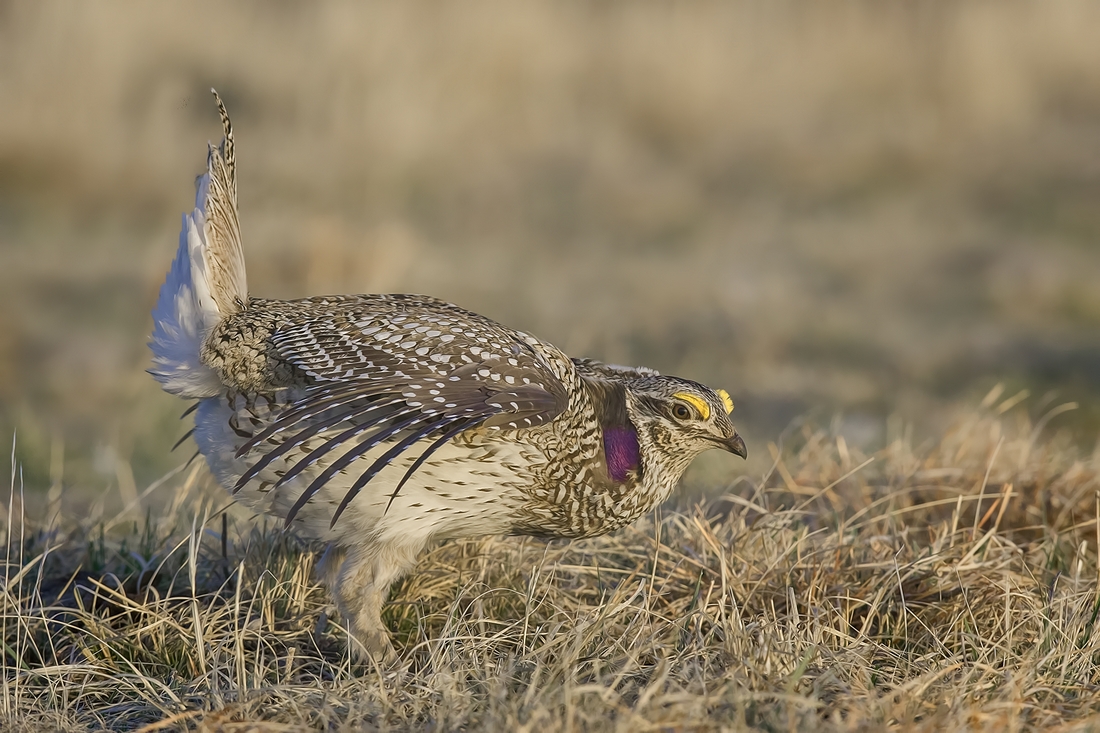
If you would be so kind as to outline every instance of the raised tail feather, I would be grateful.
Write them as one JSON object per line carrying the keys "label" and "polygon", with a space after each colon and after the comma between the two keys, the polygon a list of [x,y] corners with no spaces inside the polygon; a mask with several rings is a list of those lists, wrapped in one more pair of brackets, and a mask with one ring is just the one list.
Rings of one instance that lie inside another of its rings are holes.
{"label": "raised tail feather", "polygon": [[200,358],[200,349],[205,336],[221,319],[246,307],[248,300],[245,270],[237,210],[234,143],[231,123],[220,98],[213,89],[223,127],[224,136],[220,146],[209,145],[207,171],[197,182],[195,210],[184,215],[176,257],[161,289],[153,314],[154,328],[150,341],[154,365],[150,372],[167,392],[187,398],[209,397],[218,394],[222,387],[219,378]]}

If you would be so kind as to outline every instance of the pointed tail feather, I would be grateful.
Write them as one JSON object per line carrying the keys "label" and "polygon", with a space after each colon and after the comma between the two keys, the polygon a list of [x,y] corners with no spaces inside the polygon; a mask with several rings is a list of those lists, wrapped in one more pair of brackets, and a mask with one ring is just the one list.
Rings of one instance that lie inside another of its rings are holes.
{"label": "pointed tail feather", "polygon": [[220,317],[226,317],[245,307],[248,299],[245,268],[237,208],[237,198],[234,141],[232,126],[222,101],[215,91],[211,90],[215,97],[223,127],[224,136],[220,147],[210,146],[208,153],[208,171],[206,175],[205,200],[203,207],[204,219],[202,228],[204,244],[201,252],[210,293]]}
{"label": "pointed tail feather", "polygon": [[209,146],[207,171],[198,181],[194,211],[184,215],[176,257],[161,289],[157,305],[153,312],[154,330],[150,340],[154,366],[150,371],[166,391],[187,398],[202,398],[217,395],[223,388],[217,374],[200,360],[200,350],[204,338],[220,320],[246,307],[248,301],[246,277],[237,211],[234,143],[232,127],[222,101],[214,92],[225,135],[219,147]]}

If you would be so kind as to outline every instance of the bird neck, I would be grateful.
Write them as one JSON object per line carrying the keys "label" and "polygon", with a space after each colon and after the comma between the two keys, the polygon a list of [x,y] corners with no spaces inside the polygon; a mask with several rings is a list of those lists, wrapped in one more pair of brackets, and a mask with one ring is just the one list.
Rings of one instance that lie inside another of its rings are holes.
{"label": "bird neck", "polygon": [[613,425],[603,426],[603,436],[604,448],[609,476],[613,481],[621,483],[627,480],[631,471],[637,471],[640,467],[640,450],[637,431],[628,423],[624,425]]}
{"label": "bird neck", "polygon": [[642,472],[641,453],[638,432],[629,415],[626,390],[622,383],[610,380],[586,378],[582,380],[591,395],[593,409],[602,435],[603,449],[608,478],[618,484],[641,478]]}

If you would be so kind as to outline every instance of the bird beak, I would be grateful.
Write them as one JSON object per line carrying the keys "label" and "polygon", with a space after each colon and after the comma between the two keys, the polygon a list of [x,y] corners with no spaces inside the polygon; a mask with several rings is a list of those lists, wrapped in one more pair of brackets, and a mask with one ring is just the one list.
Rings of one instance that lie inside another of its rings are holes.
{"label": "bird beak", "polygon": [[747,449],[745,443],[741,437],[735,432],[732,437],[727,440],[718,443],[724,449],[747,460]]}

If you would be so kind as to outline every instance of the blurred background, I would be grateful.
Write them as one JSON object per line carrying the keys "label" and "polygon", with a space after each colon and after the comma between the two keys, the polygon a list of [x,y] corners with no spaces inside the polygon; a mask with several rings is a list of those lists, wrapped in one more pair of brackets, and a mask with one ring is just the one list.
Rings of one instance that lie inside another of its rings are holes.
{"label": "blurred background", "polygon": [[[56,483],[133,492],[191,455],[190,443],[171,455],[184,403],[162,393],[147,374],[149,313],[176,247],[181,212],[190,209],[207,142],[221,137],[209,87],[219,88],[237,133],[241,219],[252,293],[287,298],[330,292],[407,291],[434,294],[550,340],[571,354],[648,365],[730,390],[755,469],[769,464],[767,445],[802,418],[835,423],[848,440],[874,448],[901,424],[920,441],[998,384],[1031,391],[1020,407],[1038,415],[1060,402],[1078,400],[1081,408],[1056,419],[1091,450],[1100,421],[1100,8],[1093,2],[697,2],[514,2],[80,4],[0,0],[0,437],[15,444],[30,489]],[[704,464],[728,479],[743,467],[721,455]]]}

